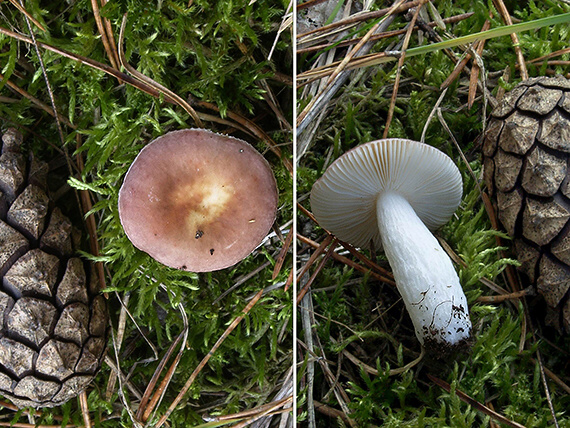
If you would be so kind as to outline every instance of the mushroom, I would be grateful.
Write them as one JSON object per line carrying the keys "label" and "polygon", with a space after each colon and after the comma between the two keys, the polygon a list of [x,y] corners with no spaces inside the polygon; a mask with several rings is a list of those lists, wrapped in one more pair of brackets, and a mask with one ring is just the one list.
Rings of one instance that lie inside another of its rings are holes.
{"label": "mushroom", "polygon": [[250,254],[268,233],[276,217],[278,197],[276,182],[268,162],[251,145],[239,139],[200,129],[189,129],[166,133],[144,147],[128,170],[119,194],[118,204],[120,220],[127,236],[133,245],[167,266],[195,272],[213,271],[232,266]]}
{"label": "mushroom", "polygon": [[458,169],[449,157],[440,151],[423,143],[402,139],[384,139],[361,145],[339,157],[313,186],[310,199],[313,212],[319,224],[340,239],[358,247],[383,248],[394,274],[396,284],[412,320],[417,338],[428,351],[452,351],[467,344],[471,334],[471,325],[466,298],[451,260],[430,231],[446,223],[459,205],[462,195],[462,179]]}

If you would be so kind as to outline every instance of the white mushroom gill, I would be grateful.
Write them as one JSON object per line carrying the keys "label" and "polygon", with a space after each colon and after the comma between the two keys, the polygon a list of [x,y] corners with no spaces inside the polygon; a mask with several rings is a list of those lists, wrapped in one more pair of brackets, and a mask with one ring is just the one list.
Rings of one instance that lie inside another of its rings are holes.
{"label": "white mushroom gill", "polygon": [[456,346],[470,338],[471,324],[468,312],[467,301],[454,268],[450,259],[437,240],[427,228],[404,197],[395,192],[385,191],[378,196],[376,205],[378,222],[383,248],[393,271],[397,287],[401,295],[413,323],[418,340],[423,344],[429,343],[431,347],[436,343]]}

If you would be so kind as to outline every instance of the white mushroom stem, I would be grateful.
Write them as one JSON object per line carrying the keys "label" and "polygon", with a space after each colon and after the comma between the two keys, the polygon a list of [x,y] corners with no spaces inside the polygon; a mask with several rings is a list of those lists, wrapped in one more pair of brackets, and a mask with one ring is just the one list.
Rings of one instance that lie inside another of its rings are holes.
{"label": "white mushroom stem", "polygon": [[450,259],[437,240],[419,218],[410,204],[404,197],[393,191],[384,191],[377,197],[377,218],[383,247],[394,274],[397,287],[413,322],[418,340],[423,344],[433,345],[434,342],[452,346],[460,345],[470,337],[471,327],[466,297],[460,284],[459,279]]}

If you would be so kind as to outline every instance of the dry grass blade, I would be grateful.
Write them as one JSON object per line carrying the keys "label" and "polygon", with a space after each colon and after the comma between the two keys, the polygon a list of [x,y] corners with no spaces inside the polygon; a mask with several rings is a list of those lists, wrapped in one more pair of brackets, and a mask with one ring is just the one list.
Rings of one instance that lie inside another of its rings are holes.
{"label": "dry grass blade", "polygon": [[[271,87],[270,87],[265,79],[260,79],[262,80],[257,81],[257,85],[263,90],[262,95],[264,99],[268,105],[275,115],[278,120],[282,130],[289,132],[292,130],[292,126],[287,120],[279,104]],[[243,43],[238,40],[235,42],[240,50],[247,58],[251,63],[256,64],[254,57],[250,53],[244,43]]]}
{"label": "dry grass blade", "polygon": [[85,428],[91,428],[92,426],[91,419],[89,415],[89,408],[87,399],[87,395],[86,391],[82,391],[79,396],[80,404],[82,412],[84,424]]}
{"label": "dry grass blade", "polygon": [[[127,307],[130,300],[130,293],[127,292],[124,297],[123,302],[119,316],[116,338],[117,342],[114,347],[120,352],[123,342],[127,317]],[[117,379],[117,374],[113,371],[109,374],[105,396],[107,401],[111,401],[111,398],[114,392]]]}
{"label": "dry grass blade", "polygon": [[[298,292],[297,299],[297,304],[299,304],[301,300],[309,290],[312,284],[324,266],[326,262],[334,251],[336,247],[337,242],[335,237],[332,241],[330,246],[324,256],[320,261],[315,270],[309,279]],[[319,253],[320,247],[313,254]],[[311,264],[313,264],[309,261],[304,268]],[[323,241],[323,246],[325,243]]]}
{"label": "dry grass blade", "polygon": [[217,341],[208,353],[197,366],[177,396],[171,404],[164,415],[160,418],[155,427],[159,428],[164,425],[171,414],[180,402],[193,383],[197,376],[205,366],[209,360],[223,342],[231,333],[249,312],[261,297],[264,290],[260,290],[244,309],[242,314],[232,321],[232,322]]}
{"label": "dry grass blade", "polygon": [[[38,41],[38,46],[42,48],[53,52],[65,57],[79,62],[110,75],[156,98],[163,94],[165,101],[178,105],[178,102],[167,93],[164,93],[150,85],[125,73],[123,73],[105,64],[98,62],[86,57],[69,52]],[[206,120],[238,128],[255,136],[266,143],[271,150],[278,155],[289,172],[293,175],[293,167],[289,159],[283,157],[282,152],[272,139],[257,125],[251,121],[235,113],[228,112],[228,117],[236,122],[230,122],[217,116],[200,113],[200,116]],[[27,43],[34,44],[30,38],[0,27],[0,33]],[[203,102],[196,102],[196,104],[217,112],[220,110],[211,103]]]}
{"label": "dry grass blade", "polygon": [[[493,419],[510,427],[517,428],[525,428],[524,426],[516,422],[510,420],[504,416],[498,413],[481,403],[480,403],[468,395],[458,389],[455,389],[455,393],[461,400],[487,415]],[[428,378],[434,383],[449,393],[451,392],[451,386],[446,382],[434,376],[427,374]]]}
{"label": "dry grass blade", "polygon": [[[529,77],[525,62],[520,45],[518,37],[516,33],[511,33],[511,37],[517,58],[519,69],[520,67],[521,79],[526,81]],[[504,21],[508,25],[512,25],[512,20],[510,15],[503,1],[504,0],[493,0],[493,3],[501,15]]]}
{"label": "dry grass blade", "polygon": [[42,425],[23,423],[1,422],[0,421],[0,426],[4,427],[23,428],[81,428],[84,426],[78,425]]}
{"label": "dry grass blade", "polygon": [[[332,258],[358,271],[369,275],[376,280],[389,283],[393,283],[393,281],[389,278],[384,277],[373,271],[353,261],[348,258],[333,252],[332,254]],[[307,244],[314,248],[318,248],[320,244],[302,235],[297,234],[297,239],[303,243]]]}
{"label": "dry grass blade", "polygon": [[267,57],[268,60],[271,60],[274,51],[277,45],[277,43],[282,32],[293,25],[293,0],[290,0],[289,4],[285,13],[283,16],[282,21],[275,37],[275,39],[270,51]]}
{"label": "dry grass blade", "polygon": [[[297,117],[297,122],[298,124],[304,120],[310,110],[314,108],[318,101],[333,85],[336,79],[346,68],[348,64],[354,57],[359,55],[362,49],[369,40],[372,35],[379,29],[383,21],[382,19],[381,21],[375,24],[360,41],[336,66],[328,78],[324,87],[320,90],[319,94],[314,97]],[[395,13],[396,11],[401,5],[404,0],[398,0],[389,10],[384,16],[389,16]]]}
{"label": "dry grass blade", "polygon": [[535,295],[536,294],[535,290],[533,286],[530,286],[522,290],[511,293],[507,293],[496,296],[479,296],[476,300],[481,303],[498,303],[502,302],[506,300],[520,299],[522,297]]}
{"label": "dry grass blade", "polygon": [[381,18],[388,14],[389,12],[393,14],[404,12],[416,6],[420,3],[420,0],[416,0],[404,3],[395,8],[393,6],[375,11],[356,14],[352,16],[307,32],[297,35],[298,43],[303,43],[301,39],[309,35],[317,33],[325,32],[331,29],[361,22],[368,20]]}
{"label": "dry grass blade", "polygon": [[372,269],[384,278],[383,281],[391,285],[395,286],[395,282],[393,278],[393,274],[389,271],[380,266],[371,260],[351,245],[343,241],[339,241],[344,248],[348,250],[351,254],[367,266]]}
{"label": "dry grass blade", "polygon": [[[138,420],[144,421],[145,423],[157,402],[149,404],[151,400],[151,396],[160,375],[164,369],[174,350],[178,345],[182,339],[183,335],[179,334],[169,348],[156,369],[153,376],[149,382],[139,405],[136,416]],[[177,364],[181,354],[179,353],[175,359],[175,360],[168,372],[170,372]],[[168,379],[168,373],[167,374],[164,379]]]}
{"label": "dry grass blade", "polygon": [[[160,92],[154,88],[140,81],[125,73],[119,71],[107,65],[88,58],[50,45],[42,42],[38,42],[37,45],[42,48],[58,54],[64,57],[81,63],[103,72],[129,84],[146,93],[156,98],[160,97]],[[26,43],[33,44],[32,39],[4,28],[0,27],[0,33]],[[175,104],[177,103],[167,95],[165,95],[165,101]]]}
{"label": "dry grass blade", "polygon": [[203,124],[200,118],[194,109],[190,105],[190,104],[169,89],[155,81],[149,77],[139,72],[126,61],[123,49],[124,33],[127,21],[127,15],[125,12],[121,25],[118,46],[118,53],[120,62],[123,67],[138,80],[153,87],[158,91],[167,95],[181,107],[191,116],[198,127],[202,128]]}
{"label": "dry grass blade", "polygon": [[109,59],[113,68],[119,70],[119,59],[118,54],[114,46],[114,40],[112,37],[112,32],[109,36],[108,30],[111,28],[108,19],[103,20],[100,14],[100,9],[99,5],[98,0],[91,0],[91,4],[93,11],[93,15],[106,52]]}
{"label": "dry grass blade", "polygon": [[423,6],[428,0],[422,0],[416,9],[406,32],[401,50],[401,55],[398,61],[397,70],[388,112],[385,126],[382,138],[387,138],[394,111],[400,82],[401,72],[405,59],[406,51],[408,47],[411,35],[420,12]]}
{"label": "dry grass blade", "polygon": [[[475,51],[476,55],[475,60],[472,65],[470,77],[468,97],[468,109],[471,109],[475,100],[477,89],[480,68],[478,64],[478,60],[482,55],[485,43],[485,39],[475,43],[472,49]],[[487,31],[490,27],[490,21],[486,20],[481,30],[482,31]]]}
{"label": "dry grass blade", "polygon": [[[306,48],[299,48],[296,50],[297,54],[302,54],[329,49],[334,47],[339,48],[354,45],[360,42],[362,37],[345,40],[340,42],[311,46]],[[369,41],[376,41],[405,34],[408,29],[404,29],[400,30],[393,30],[384,32],[370,37]],[[474,12],[470,12],[443,19],[443,22],[447,24],[457,23],[474,15]],[[427,26],[432,27],[438,26],[436,22],[433,21],[426,24]],[[419,27],[414,25],[413,31],[417,31]]]}
{"label": "dry grass blade", "polygon": [[[342,352],[344,356],[345,356],[353,363],[364,370],[366,372],[374,376],[378,376],[380,374],[378,370],[366,364],[360,360],[355,356],[349,352],[345,348]],[[425,348],[422,346],[420,355],[415,359],[409,363],[401,367],[389,370],[389,376],[395,376],[403,373],[414,367],[421,362],[425,355]]]}
{"label": "dry grass blade", "polygon": [[24,7],[24,6],[18,3],[17,0],[9,0],[9,2],[21,12],[28,19],[43,32],[47,32],[46,31],[45,27],[30,14]]}
{"label": "dry grass blade", "polygon": [[305,265],[301,269],[298,274],[297,279],[297,283],[301,282],[301,278],[307,273],[310,268],[315,262],[320,255],[324,252],[326,248],[334,239],[333,235],[328,234],[324,239],[320,245],[319,244],[317,250],[312,253],[309,259]]}
{"label": "dry grass blade", "polygon": [[[542,18],[536,20],[495,28],[486,32],[480,32],[423,46],[416,47],[408,50],[407,55],[408,57],[427,54],[436,51],[446,49],[480,40],[492,38],[514,33],[532,30],[544,26],[550,26],[562,23],[567,23],[570,19],[570,13],[565,13],[553,16],[554,17]],[[400,51],[386,51],[383,52],[365,55],[351,61],[346,67],[349,70],[364,67],[368,67],[385,63],[400,57]],[[297,75],[297,80],[311,80],[317,78],[323,78],[332,74],[340,62],[336,62],[301,73]]]}
{"label": "dry grass blade", "polygon": [[[319,364],[327,382],[330,386],[340,407],[346,416],[349,424],[352,428],[357,428],[357,423],[350,416],[350,410],[347,404],[351,402],[348,395],[343,386],[339,383],[329,367],[329,362],[325,356],[323,347],[319,344],[320,355],[315,353],[315,352],[308,348],[307,349],[310,354]],[[312,309],[308,310],[304,309],[306,313],[313,313]],[[315,341],[319,342],[318,336],[315,336]],[[304,301],[311,296],[307,295]]]}
{"label": "dry grass blade", "polygon": [[276,259],[275,264],[272,275],[272,280],[275,280],[281,271],[284,262],[291,246],[293,239],[293,235],[294,235],[292,230],[290,230],[286,238],[282,248],[278,255]]}
{"label": "dry grass blade", "polygon": [[[314,316],[312,320],[312,314],[314,313],[311,294],[304,297],[298,305],[301,319],[301,323],[305,338],[305,347],[309,353],[309,354],[314,355],[314,347],[312,329]],[[308,358],[306,365],[306,373],[304,377],[306,392],[307,396],[306,401],[307,418],[308,428],[316,428],[316,422],[314,400],[314,389],[315,367],[314,359]],[[298,338],[297,342],[301,343]],[[297,357],[301,360],[301,356]]]}
{"label": "dry grass blade", "polygon": [[[278,409],[283,408],[289,407],[292,403],[293,399],[292,395],[288,397],[269,404],[265,405],[263,410],[259,411],[258,413],[244,421],[234,426],[234,428],[243,428],[254,423],[262,418],[275,413]],[[288,410],[282,409],[286,412]]]}
{"label": "dry grass blade", "polygon": [[[30,101],[39,108],[52,116],[55,114],[52,108],[22,89],[10,80],[6,80],[5,83],[8,87]],[[68,119],[58,114],[59,115],[58,119],[66,125],[73,129],[76,129],[76,126],[71,123]],[[4,80],[4,76],[0,73],[0,80]]]}

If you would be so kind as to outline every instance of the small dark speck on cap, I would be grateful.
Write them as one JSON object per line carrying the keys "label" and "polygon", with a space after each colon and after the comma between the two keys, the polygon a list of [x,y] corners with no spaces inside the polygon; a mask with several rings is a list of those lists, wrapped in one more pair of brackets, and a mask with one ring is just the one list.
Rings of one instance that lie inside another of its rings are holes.
{"label": "small dark speck on cap", "polygon": [[209,250],[211,255],[215,254],[214,253],[214,249],[213,248]]}
{"label": "small dark speck on cap", "polygon": [[204,233],[202,230],[197,230],[195,235],[195,239],[198,239],[202,237]]}

